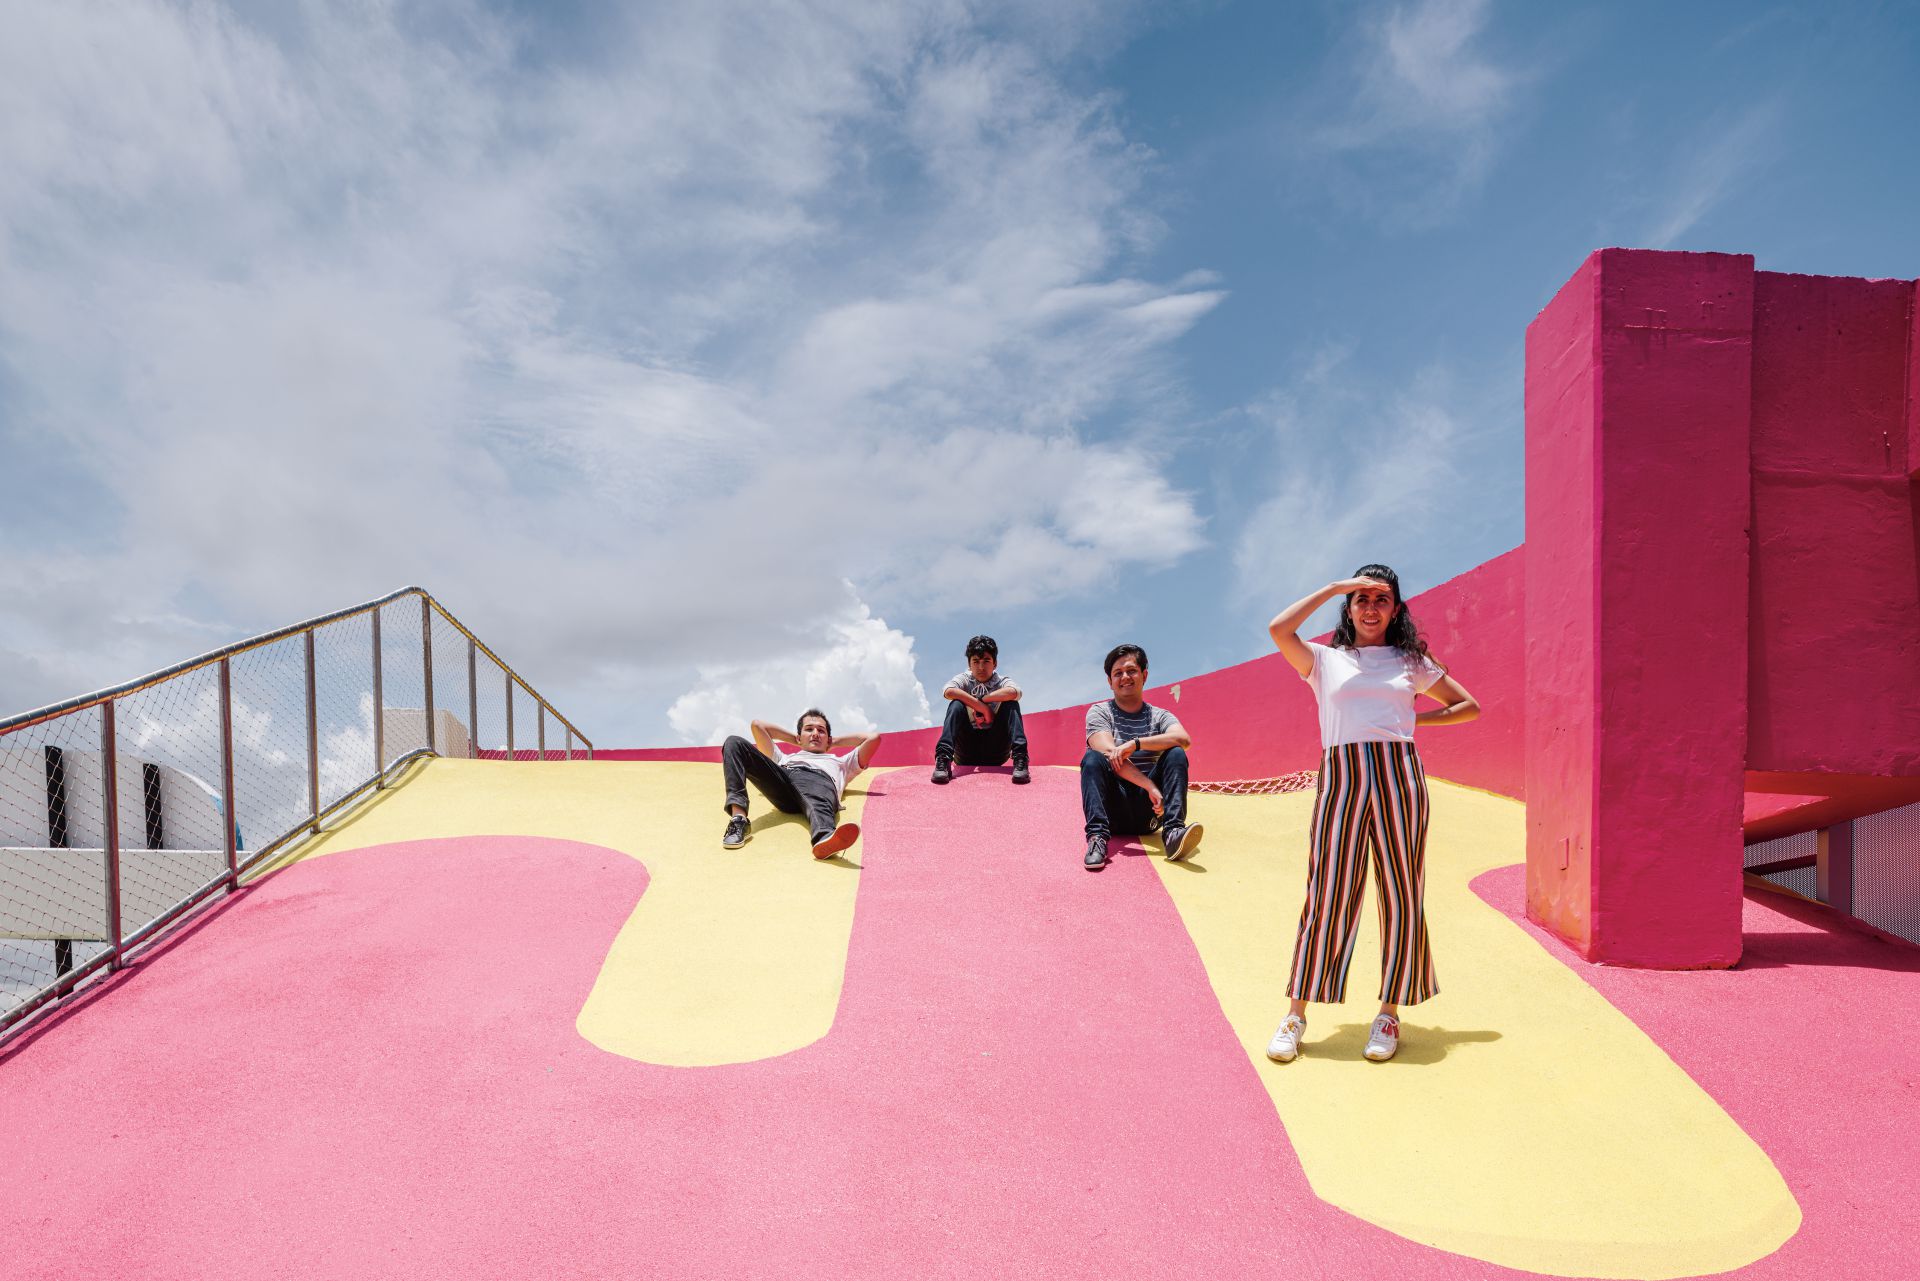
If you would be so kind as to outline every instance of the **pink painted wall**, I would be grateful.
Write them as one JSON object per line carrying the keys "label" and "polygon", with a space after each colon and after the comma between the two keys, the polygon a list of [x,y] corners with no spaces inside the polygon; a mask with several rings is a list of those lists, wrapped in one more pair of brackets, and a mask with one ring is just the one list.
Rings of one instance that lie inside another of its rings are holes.
{"label": "pink painted wall", "polygon": [[[1523,555],[1517,548],[1427,592],[1414,595],[1408,603],[1436,653],[1488,711],[1479,722],[1421,733],[1420,749],[1430,775],[1519,797],[1523,786],[1522,643]],[[1320,757],[1318,726],[1311,692],[1277,652],[1244,663],[1149,689],[1148,701],[1173,711],[1194,736],[1193,777],[1207,781],[1260,778],[1316,767]],[[1026,715],[1031,757],[1035,764],[1077,765],[1084,752],[1085,703]],[[883,766],[931,766],[938,729],[887,732],[874,763]],[[598,759],[717,761],[718,747],[599,750]],[[1104,647],[1088,655],[1089,686],[1098,687]]]}
{"label": "pink painted wall", "polygon": [[1905,442],[1912,361],[1913,282],[1758,273],[1755,277],[1752,424],[1753,559],[1747,769],[1758,771],[1899,776],[1920,773],[1920,565],[1916,565],[1915,500]]}

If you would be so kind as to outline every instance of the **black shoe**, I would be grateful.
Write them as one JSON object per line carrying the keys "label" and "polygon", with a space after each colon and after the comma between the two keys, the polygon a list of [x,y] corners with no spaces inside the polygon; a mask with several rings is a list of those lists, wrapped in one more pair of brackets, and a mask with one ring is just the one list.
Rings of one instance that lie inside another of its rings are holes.
{"label": "black shoe", "polygon": [[745,816],[737,815],[731,818],[724,832],[722,843],[724,848],[733,849],[743,846],[748,838],[749,819]]}
{"label": "black shoe", "polygon": [[931,783],[938,785],[944,785],[950,782],[953,776],[951,762],[944,760],[937,760],[931,777]]}
{"label": "black shoe", "polygon": [[1031,779],[1028,761],[1024,759],[1017,759],[1013,762],[1012,783],[1017,784],[1029,784]]}
{"label": "black shoe", "polygon": [[1097,871],[1106,866],[1109,861],[1107,850],[1108,838],[1103,835],[1094,835],[1089,838],[1084,863],[1086,870]]}
{"label": "black shoe", "polygon": [[1198,850],[1204,829],[1201,824],[1186,825],[1162,829],[1161,836],[1168,861],[1183,861]]}

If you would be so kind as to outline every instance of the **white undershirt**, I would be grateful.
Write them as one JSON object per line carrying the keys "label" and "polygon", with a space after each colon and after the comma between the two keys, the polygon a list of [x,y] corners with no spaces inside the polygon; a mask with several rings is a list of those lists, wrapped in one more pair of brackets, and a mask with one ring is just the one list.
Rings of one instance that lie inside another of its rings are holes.
{"label": "white undershirt", "polygon": [[846,784],[860,772],[857,749],[842,756],[798,750],[787,754],[781,762],[784,768],[797,766],[814,770],[826,776],[834,782],[837,800],[843,796]]}

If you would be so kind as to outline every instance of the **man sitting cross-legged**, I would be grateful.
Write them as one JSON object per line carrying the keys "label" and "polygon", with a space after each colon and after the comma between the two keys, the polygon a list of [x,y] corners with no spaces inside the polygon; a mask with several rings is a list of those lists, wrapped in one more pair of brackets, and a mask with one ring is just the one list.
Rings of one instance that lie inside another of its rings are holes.
{"label": "man sitting cross-legged", "polygon": [[1173,715],[1144,701],[1148,656],[1138,645],[1124,644],[1113,648],[1104,661],[1113,698],[1090,706],[1086,718],[1087,751],[1081,763],[1081,786],[1087,844],[1084,862],[1087,870],[1098,871],[1109,863],[1107,846],[1111,834],[1144,834],[1158,828],[1168,860],[1187,859],[1199,848],[1203,826],[1186,822],[1189,735]]}
{"label": "man sitting cross-legged", "polygon": [[969,668],[948,682],[943,692],[950,702],[941,736],[935,750],[935,767],[930,781],[942,785],[951,781],[953,762],[971,766],[997,766],[1012,758],[1014,784],[1030,783],[1028,749],[1020,706],[1021,688],[997,669],[997,644],[991,636],[977,635],[968,642],[965,652]]}
{"label": "man sitting cross-legged", "polygon": [[[753,743],[736,735],[728,738],[722,748],[727,810],[731,816],[722,840],[726,848],[739,848],[748,838],[746,781],[750,781],[779,811],[805,815],[810,825],[814,857],[825,860],[854,844],[860,831],[857,823],[836,824],[845,785],[869,763],[881,739],[879,732],[833,738],[827,715],[811,708],[800,716],[796,735],[766,721],[754,720],[751,724]],[[799,749],[782,759],[774,746],[775,741],[797,744]],[[853,748],[839,756],[831,754],[834,748]]]}

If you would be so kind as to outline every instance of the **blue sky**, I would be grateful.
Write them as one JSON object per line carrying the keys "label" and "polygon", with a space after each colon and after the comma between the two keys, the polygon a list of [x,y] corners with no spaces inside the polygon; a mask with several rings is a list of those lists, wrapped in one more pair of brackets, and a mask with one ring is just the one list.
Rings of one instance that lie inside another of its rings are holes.
{"label": "blue sky", "polygon": [[1168,681],[1259,655],[1275,609],[1364,560],[1385,559],[1418,591],[1520,542],[1523,327],[1590,249],[1606,245],[1752,252],[1765,270],[1920,277],[1920,9],[1910,4],[1120,3],[379,4],[188,4],[4,5],[0,96],[0,706],[13,711],[119,680],[231,639],[419,581],[438,594],[604,746],[710,741],[744,721],[820,702],[844,725],[922,723],[970,633],[991,630],[1036,707],[1096,697],[1101,653],[1122,638],[1145,644]]}

